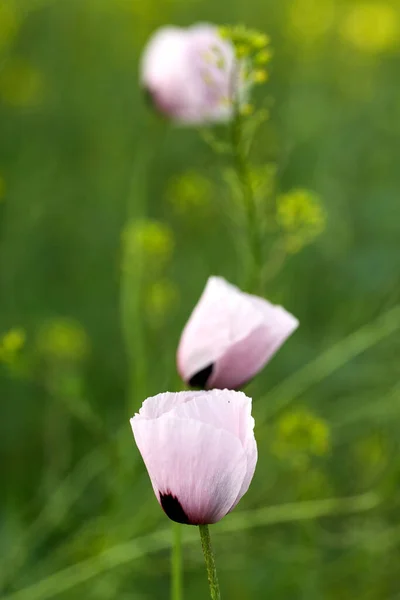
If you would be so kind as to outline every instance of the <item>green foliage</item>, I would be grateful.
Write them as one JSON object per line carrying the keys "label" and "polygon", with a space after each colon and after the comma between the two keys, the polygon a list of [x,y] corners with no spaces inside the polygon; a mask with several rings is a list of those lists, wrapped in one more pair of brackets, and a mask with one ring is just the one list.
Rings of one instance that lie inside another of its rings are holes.
{"label": "green foliage", "polygon": [[328,424],[314,415],[304,408],[297,408],[281,416],[277,422],[276,426],[276,430],[273,442],[273,452],[282,460],[292,460],[296,466],[303,469],[308,467],[310,457],[315,456],[320,457],[326,455],[330,449],[330,433]]}
{"label": "green foliage", "polygon": [[137,262],[143,262],[147,268],[158,270],[164,266],[171,258],[173,252],[174,244],[173,234],[169,227],[163,223],[148,219],[128,222],[122,234],[122,239],[124,250],[124,266],[127,270]]}
{"label": "green foliage", "polygon": [[54,318],[41,324],[36,335],[36,344],[38,354],[48,361],[73,362],[82,360],[87,356],[90,344],[86,333],[82,326],[78,323],[70,319],[62,318]]}
{"label": "green foliage", "polygon": [[[206,145],[192,129],[168,127],[147,109],[138,86],[138,65],[142,44],[155,27],[171,22],[183,25],[205,19],[236,24],[224,30],[247,65],[246,75],[255,85],[240,114],[247,186],[254,198],[262,252],[263,293],[295,314],[301,322],[297,332],[246,390],[253,397],[260,458],[255,480],[238,508],[213,529],[222,594],[232,600],[268,597],[278,598],[394,600],[398,592],[399,532],[398,511],[400,390],[398,383],[399,288],[398,141],[400,135],[399,56],[400,14],[396,4],[366,0],[292,0],[240,3],[167,0],[0,0],[0,395],[3,409],[1,423],[0,597],[10,600],[164,599],[169,585],[170,528],[157,504],[127,423],[146,395],[180,387],[174,357],[182,328],[210,273],[240,283],[242,258],[249,251],[242,227],[247,214],[233,158],[231,132],[221,127],[202,132]],[[183,542],[186,597],[205,598],[207,591],[197,533],[187,527]]]}

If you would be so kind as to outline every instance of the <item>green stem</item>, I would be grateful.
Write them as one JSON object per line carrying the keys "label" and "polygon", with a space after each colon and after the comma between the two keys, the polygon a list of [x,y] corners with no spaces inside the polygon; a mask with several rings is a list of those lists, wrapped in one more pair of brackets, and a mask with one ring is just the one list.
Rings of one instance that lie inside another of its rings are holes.
{"label": "green stem", "polygon": [[[147,369],[145,335],[143,324],[142,309],[143,260],[138,256],[134,261],[129,251],[129,244],[124,243],[123,248],[121,281],[120,286],[120,306],[121,326],[126,348],[128,363],[128,371],[130,376],[126,414],[131,415],[135,412],[145,396],[147,376]],[[127,196],[126,227],[147,216],[147,186],[148,168],[151,157],[151,147],[143,146],[135,157],[136,161]]]}
{"label": "green stem", "polygon": [[231,141],[235,168],[240,184],[242,190],[247,220],[248,242],[250,253],[250,267],[246,279],[245,286],[251,291],[259,291],[260,284],[258,275],[261,271],[263,266],[263,258],[262,243],[259,226],[259,217],[251,179],[251,175],[244,146],[242,116],[238,104],[235,108],[235,114],[232,122],[231,133]]}
{"label": "green stem", "polygon": [[[120,308],[121,330],[125,344],[128,363],[129,384],[126,415],[132,416],[146,396],[148,380],[148,360],[146,344],[146,331],[143,319],[143,284],[144,268],[143,257],[139,256],[132,257],[129,251],[129,246],[123,246],[122,269],[120,288]],[[140,131],[137,135],[138,139],[144,138],[144,142],[137,145],[133,159],[132,174],[127,191],[126,204],[126,227],[148,217],[148,183],[155,152],[159,152],[164,142],[165,128],[160,132],[160,126],[151,118],[148,123],[146,116],[139,117],[138,123],[143,123],[143,136]]]}
{"label": "green stem", "polygon": [[182,526],[178,523],[172,523],[173,539],[173,545],[171,559],[171,600],[182,600],[183,579],[182,558]]}
{"label": "green stem", "polygon": [[216,567],[215,562],[208,525],[199,525],[200,534],[201,542],[207,570],[211,599],[214,600],[220,600],[221,598],[217,575]]}

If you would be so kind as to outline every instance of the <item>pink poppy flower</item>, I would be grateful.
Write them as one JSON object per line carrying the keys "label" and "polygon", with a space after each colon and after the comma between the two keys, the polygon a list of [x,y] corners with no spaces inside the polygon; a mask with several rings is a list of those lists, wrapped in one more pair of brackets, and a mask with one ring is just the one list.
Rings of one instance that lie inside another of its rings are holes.
{"label": "pink poppy flower", "polygon": [[[172,26],[162,27],[150,39],[143,53],[141,64],[141,82],[156,109],[173,120],[182,124],[201,124],[229,120],[233,114],[232,101],[237,73],[237,66],[233,47],[230,42],[221,38],[216,27],[208,24],[198,24],[186,29]],[[245,91],[242,83],[236,91],[240,96]]]}
{"label": "pink poppy flower", "polygon": [[207,392],[191,392],[163,393],[145,400],[139,412],[130,420],[135,440],[146,466],[156,497],[167,516],[176,522],[195,525],[216,523],[233,509],[248,489],[254,473],[257,460],[257,448],[254,436],[254,420],[251,415],[251,400],[244,393],[227,390],[214,390]]}
{"label": "pink poppy flower", "polygon": [[219,277],[210,277],[199,301],[192,313],[182,333],[177,354],[177,364],[179,373],[183,380],[191,386],[207,389],[214,388],[222,388],[236,389],[242,386],[261,370],[298,326],[298,320],[283,308],[272,304],[263,298],[248,294]]}

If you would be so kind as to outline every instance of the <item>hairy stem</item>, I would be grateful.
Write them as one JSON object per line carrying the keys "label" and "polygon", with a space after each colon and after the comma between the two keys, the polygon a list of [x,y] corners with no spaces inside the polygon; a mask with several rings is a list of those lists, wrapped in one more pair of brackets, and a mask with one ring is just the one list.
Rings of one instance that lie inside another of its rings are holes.
{"label": "hairy stem", "polygon": [[182,526],[178,523],[172,523],[173,539],[173,543],[171,559],[171,600],[182,600],[183,579],[182,558]]}
{"label": "hairy stem", "polygon": [[215,562],[208,525],[201,525],[199,526],[201,542],[206,565],[211,599],[214,600],[220,600],[221,598],[217,575],[216,567]]}

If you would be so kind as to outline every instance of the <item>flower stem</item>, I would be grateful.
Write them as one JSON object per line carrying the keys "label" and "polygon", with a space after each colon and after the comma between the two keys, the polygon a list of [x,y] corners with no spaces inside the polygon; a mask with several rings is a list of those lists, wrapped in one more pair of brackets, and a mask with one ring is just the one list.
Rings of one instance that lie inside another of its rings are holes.
{"label": "flower stem", "polygon": [[214,556],[212,548],[210,535],[208,525],[199,525],[200,535],[202,547],[206,565],[210,590],[211,600],[220,600],[221,598],[216,569]]}
{"label": "flower stem", "polygon": [[171,559],[171,600],[182,600],[183,577],[182,560],[182,526],[178,523],[172,523],[173,537],[173,543]]}
{"label": "flower stem", "polygon": [[236,103],[235,112],[231,127],[231,142],[235,169],[242,191],[247,219],[248,242],[250,253],[250,265],[247,275],[245,285],[251,292],[260,292],[259,274],[263,266],[263,257],[262,242],[260,232],[258,211],[251,178],[251,173],[248,162],[244,145],[243,134],[243,120],[238,103]]}
{"label": "flower stem", "polygon": [[[147,374],[146,337],[143,325],[142,304],[143,282],[143,259],[132,261],[128,247],[123,246],[121,279],[120,286],[120,306],[121,328],[125,344],[130,377],[127,402],[127,414],[133,414],[136,410],[145,394],[147,386]],[[148,145],[144,145],[135,157],[136,161],[127,193],[126,226],[147,216],[147,182],[149,166],[152,156],[152,148]]]}

